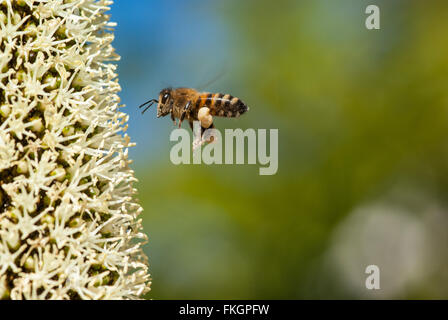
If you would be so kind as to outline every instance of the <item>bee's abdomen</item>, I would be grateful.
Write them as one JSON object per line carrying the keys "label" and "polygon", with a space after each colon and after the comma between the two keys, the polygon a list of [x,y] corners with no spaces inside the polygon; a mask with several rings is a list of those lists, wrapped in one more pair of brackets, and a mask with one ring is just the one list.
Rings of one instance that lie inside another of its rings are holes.
{"label": "bee's abdomen", "polygon": [[216,94],[209,93],[201,95],[198,101],[198,108],[206,106],[206,107],[210,108],[210,112],[212,116],[233,117],[238,117],[242,114],[246,112],[248,108],[246,104],[238,98],[227,94],[216,93]]}

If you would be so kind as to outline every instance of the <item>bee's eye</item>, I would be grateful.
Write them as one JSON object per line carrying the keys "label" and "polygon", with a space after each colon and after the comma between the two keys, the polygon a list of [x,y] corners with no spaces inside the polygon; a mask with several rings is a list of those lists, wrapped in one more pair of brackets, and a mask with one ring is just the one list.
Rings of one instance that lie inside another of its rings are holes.
{"label": "bee's eye", "polygon": [[167,101],[169,97],[169,94],[164,94],[162,98],[162,104],[165,104]]}

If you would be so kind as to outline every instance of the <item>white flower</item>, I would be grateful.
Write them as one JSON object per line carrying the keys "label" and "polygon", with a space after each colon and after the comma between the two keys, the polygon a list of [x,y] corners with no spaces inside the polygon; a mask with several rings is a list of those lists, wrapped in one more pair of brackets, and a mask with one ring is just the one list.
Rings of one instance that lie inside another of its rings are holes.
{"label": "white flower", "polygon": [[141,222],[137,217],[143,209],[134,201],[133,172],[129,167],[127,148],[133,146],[125,132],[128,117],[119,110],[118,83],[114,65],[109,62],[118,58],[111,45],[113,25],[105,14],[112,0],[0,0],[0,277],[0,299],[127,299],[138,298],[150,289],[147,259],[140,248],[147,238],[141,231]]}

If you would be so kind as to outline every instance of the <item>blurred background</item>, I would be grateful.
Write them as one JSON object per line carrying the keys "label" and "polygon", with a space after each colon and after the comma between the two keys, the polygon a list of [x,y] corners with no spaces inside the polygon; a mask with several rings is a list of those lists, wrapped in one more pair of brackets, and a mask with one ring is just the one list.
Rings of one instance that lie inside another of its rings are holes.
{"label": "blurred background", "polygon": [[[140,201],[144,209],[144,230],[150,237],[144,251],[149,255],[153,285],[147,299],[187,299],[418,298],[448,299],[448,89],[448,2],[411,0],[381,1],[342,0],[338,1],[260,0],[163,0],[116,0],[111,11],[112,20],[118,23],[114,45],[121,58],[118,70],[124,111],[130,115],[128,134],[137,145],[130,152],[137,178]],[[169,118],[156,119],[155,107],[142,116],[137,108],[139,104],[156,97],[161,89],[168,86],[200,87],[219,77],[203,90],[237,95],[250,106],[250,111],[239,119],[216,119],[217,128],[279,128],[279,169],[275,176],[259,176],[258,165],[172,165],[168,152],[175,143],[168,140],[173,126]],[[381,31],[365,29],[366,6],[375,3],[381,9]],[[380,268],[380,290],[367,290],[365,268],[372,263]]]}

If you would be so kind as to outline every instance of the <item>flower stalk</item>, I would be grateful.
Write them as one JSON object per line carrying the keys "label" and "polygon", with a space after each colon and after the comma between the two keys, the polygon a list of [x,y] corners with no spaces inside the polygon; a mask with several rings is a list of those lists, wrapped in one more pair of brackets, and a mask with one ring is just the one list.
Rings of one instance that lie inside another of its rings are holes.
{"label": "flower stalk", "polygon": [[116,65],[110,62],[119,59],[111,45],[114,25],[106,14],[112,1],[104,0],[0,0],[0,260],[0,299],[135,299],[147,292],[150,286],[147,261],[141,247],[147,238],[141,231],[141,221],[138,217],[142,209],[134,199],[134,172],[129,168],[128,147],[134,146],[125,132],[128,116],[120,111]]}

